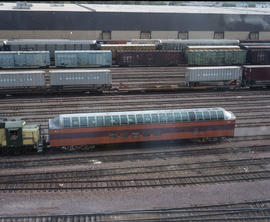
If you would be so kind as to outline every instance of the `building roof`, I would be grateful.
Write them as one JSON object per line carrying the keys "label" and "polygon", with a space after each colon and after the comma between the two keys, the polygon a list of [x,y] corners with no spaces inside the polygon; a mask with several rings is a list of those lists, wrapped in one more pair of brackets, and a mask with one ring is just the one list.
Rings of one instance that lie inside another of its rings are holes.
{"label": "building roof", "polygon": [[32,3],[32,7],[29,9],[20,9],[14,8],[16,5],[16,3],[3,3],[3,5],[0,5],[0,10],[17,11],[61,11],[84,12],[108,12],[143,13],[188,13],[211,14],[265,14],[270,15],[270,10],[267,8],[252,8],[230,7],[217,7],[199,6],[201,7],[195,6],[174,6],[140,5],[130,5],[108,4],[65,4],[61,5],[45,3]]}

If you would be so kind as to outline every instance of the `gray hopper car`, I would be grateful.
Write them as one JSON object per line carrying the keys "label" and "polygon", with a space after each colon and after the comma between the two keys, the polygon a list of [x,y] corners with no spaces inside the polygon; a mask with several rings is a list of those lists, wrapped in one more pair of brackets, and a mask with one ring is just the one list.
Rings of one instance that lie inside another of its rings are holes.
{"label": "gray hopper car", "polygon": [[0,88],[16,88],[35,87],[41,87],[45,86],[45,71],[1,71],[0,74]]}
{"label": "gray hopper car", "polygon": [[0,54],[0,67],[5,68],[35,68],[46,67],[50,66],[50,62],[49,53],[48,51],[1,51]]}
{"label": "gray hopper car", "polygon": [[223,67],[225,66],[220,66],[218,67],[192,67],[186,68],[185,79],[186,85],[189,86],[197,86],[201,83],[210,82],[214,82],[231,83],[237,81],[241,82],[242,78],[242,71],[241,66],[229,66]]}
{"label": "gray hopper car", "polygon": [[83,50],[79,51],[55,51],[55,66],[58,67],[110,67],[112,64],[112,52],[109,50]]}

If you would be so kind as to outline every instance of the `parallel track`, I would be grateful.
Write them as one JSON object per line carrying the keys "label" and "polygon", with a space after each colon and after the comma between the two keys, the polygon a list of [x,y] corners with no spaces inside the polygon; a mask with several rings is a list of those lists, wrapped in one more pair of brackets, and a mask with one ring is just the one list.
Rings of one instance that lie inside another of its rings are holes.
{"label": "parallel track", "polygon": [[0,184],[18,183],[41,182],[45,182],[52,181],[61,183],[66,182],[71,182],[75,180],[80,182],[87,181],[95,181],[99,178],[108,178],[112,180],[120,176],[130,177],[133,179],[147,176],[148,177],[152,176],[154,179],[155,175],[160,177],[160,174],[173,175],[185,175],[187,174],[191,176],[205,174],[212,174],[220,172],[228,171],[232,171],[242,173],[244,168],[250,171],[259,170],[263,170],[266,165],[270,163],[270,158],[258,158],[256,159],[249,159],[227,160],[199,162],[180,164],[155,165],[147,166],[122,167],[90,170],[62,171],[49,173],[15,174],[3,176],[0,176]]}
{"label": "parallel track", "polygon": [[0,222],[50,222],[100,222],[106,222],[110,221],[121,222],[140,222],[144,221],[151,222],[156,222],[165,221],[163,222],[180,221],[185,222],[189,221],[193,222],[204,221],[210,222],[215,221],[245,222],[246,221],[270,221],[270,200],[256,200],[258,201],[253,201],[241,203],[230,203],[215,205],[205,205],[193,207],[177,208],[166,208],[143,210],[139,210],[121,211],[100,213],[82,214],[51,215],[50,216],[44,215],[22,216],[6,216],[0,217]]}
{"label": "parallel track", "polygon": [[46,191],[44,192],[53,191],[64,191],[78,190],[85,191],[89,190],[112,189],[138,188],[153,187],[183,186],[189,185],[210,184],[216,183],[235,182],[252,181],[265,180],[270,179],[270,171],[259,171],[259,172],[227,174],[220,174],[207,176],[187,177],[167,177],[155,179],[144,179],[124,180],[126,179],[118,180],[101,180],[89,181],[57,182],[52,181],[48,182],[39,182],[27,183],[27,182],[12,184],[0,184],[0,191],[5,192],[28,191]]}
{"label": "parallel track", "polygon": [[46,166],[59,166],[79,164],[89,164],[93,163],[93,160],[98,161],[102,163],[128,161],[137,160],[150,160],[158,158],[165,158],[194,156],[198,157],[204,155],[222,155],[233,152],[234,154],[239,153],[262,152],[268,151],[270,148],[269,146],[235,147],[229,147],[207,148],[200,148],[179,150],[176,145],[173,150],[163,151],[158,150],[154,152],[148,152],[140,151],[124,154],[111,154],[105,155],[91,154],[75,155],[74,157],[70,156],[58,157],[53,157],[49,158],[45,156],[43,157],[32,159],[32,160],[28,158],[17,161],[12,158],[0,162],[0,169],[13,169],[36,168]]}

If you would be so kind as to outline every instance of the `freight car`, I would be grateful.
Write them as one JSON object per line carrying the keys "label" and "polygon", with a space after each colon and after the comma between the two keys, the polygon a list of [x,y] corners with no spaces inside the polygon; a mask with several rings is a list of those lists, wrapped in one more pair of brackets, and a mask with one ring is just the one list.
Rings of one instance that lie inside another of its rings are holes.
{"label": "freight car", "polygon": [[202,46],[229,45],[239,46],[239,40],[219,39],[199,39],[181,40],[168,39],[166,40],[160,40],[158,44],[157,42],[157,49],[162,50],[176,50],[185,51],[188,46]]}
{"label": "freight car", "polygon": [[97,44],[99,45],[100,44],[126,44],[129,42],[126,40],[97,40]]}
{"label": "freight car", "polygon": [[159,39],[132,39],[131,42],[131,44],[158,44],[156,45],[160,44],[161,40]]}
{"label": "freight car", "polygon": [[154,44],[101,44],[100,47],[101,50],[111,50],[112,52],[112,59],[115,60],[116,58],[116,52],[119,50],[156,50],[156,45]]}
{"label": "freight car", "polygon": [[242,67],[243,69],[242,85],[244,86],[248,85],[249,86],[259,86],[261,85],[270,87],[270,65],[245,65]]}
{"label": "freight car", "polygon": [[246,62],[247,65],[270,65],[270,44],[268,45],[263,45],[265,46],[259,45],[246,45],[242,47],[247,51]]}
{"label": "freight car", "polygon": [[110,67],[112,64],[112,52],[109,50],[82,50],[78,51],[55,51],[55,66],[58,67]]}
{"label": "freight car", "polygon": [[72,69],[68,70],[50,70],[47,72],[39,70],[23,71],[0,71],[0,94],[3,95],[9,94],[28,93],[35,93],[33,92],[42,93],[67,92],[67,91],[74,92],[100,92],[111,89],[112,85],[112,78],[110,70],[81,69]]}
{"label": "freight car", "polygon": [[236,85],[240,85],[242,78],[242,70],[240,66],[222,66],[220,67],[190,67],[186,68],[185,78],[185,82],[187,86],[191,87],[194,86],[198,86],[202,84],[221,83],[216,86],[226,85],[228,86],[232,84]]}
{"label": "freight car", "polygon": [[176,66],[185,63],[184,54],[183,52],[174,50],[162,50],[164,51],[156,50],[134,50],[130,51],[126,50],[126,51],[117,50],[116,55],[116,64],[120,66]]}
{"label": "freight car", "polygon": [[5,51],[1,51],[0,54],[0,67],[3,68],[40,68],[49,67],[50,65],[49,52],[47,51],[11,51],[7,52]]}
{"label": "freight car", "polygon": [[70,89],[75,90],[75,88],[80,91],[83,90],[98,92],[104,92],[102,91],[111,89],[112,85],[112,76],[110,70],[100,70],[80,69],[73,69],[69,70],[50,70],[50,90],[55,89],[59,91]]}
{"label": "freight car", "polygon": [[191,66],[226,66],[241,65],[245,64],[246,60],[246,51],[239,48],[241,47],[237,46],[187,46],[187,50],[185,52],[186,57],[188,65]]}
{"label": "freight car", "polygon": [[6,40],[4,43],[3,51],[49,51],[51,61],[54,61],[54,52],[57,50],[97,50],[98,46],[96,40],[80,40],[60,39],[13,39],[9,40]]}
{"label": "freight car", "polygon": [[29,88],[32,90],[36,89],[40,87],[44,87],[45,85],[45,73],[46,72],[37,70],[33,71],[29,71],[1,71],[0,74],[0,85],[1,93],[3,93],[5,89],[17,89],[21,88],[24,89]]}

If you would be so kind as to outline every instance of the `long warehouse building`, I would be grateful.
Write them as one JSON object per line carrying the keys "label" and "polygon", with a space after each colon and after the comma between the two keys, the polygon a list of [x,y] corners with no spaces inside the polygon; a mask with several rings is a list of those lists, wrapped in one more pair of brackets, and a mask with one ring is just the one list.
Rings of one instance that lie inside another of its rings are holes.
{"label": "long warehouse building", "polygon": [[214,7],[172,6],[128,5],[88,4],[61,4],[39,3],[13,3],[0,3],[0,39],[25,38],[59,38],[76,39],[119,40],[144,39],[191,39],[206,38],[214,39],[265,40],[270,38],[270,10],[265,8]]}

